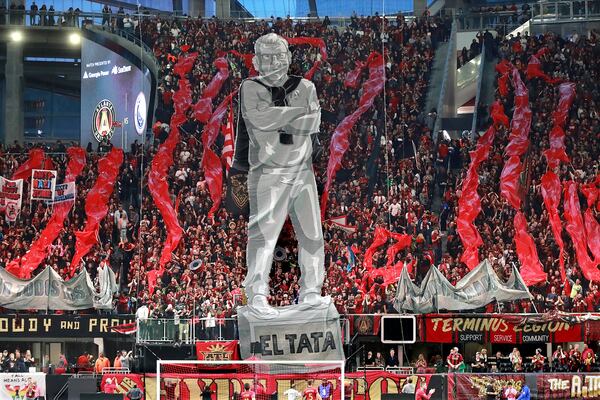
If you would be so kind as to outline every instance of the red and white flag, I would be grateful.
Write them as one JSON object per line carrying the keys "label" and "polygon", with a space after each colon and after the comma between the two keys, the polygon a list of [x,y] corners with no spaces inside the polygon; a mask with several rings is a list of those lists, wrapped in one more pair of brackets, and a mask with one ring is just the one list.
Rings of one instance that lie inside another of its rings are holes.
{"label": "red and white flag", "polygon": [[348,216],[344,215],[343,216],[333,217],[326,221],[325,222],[333,226],[334,227],[344,231],[347,233],[354,233],[358,230],[355,226],[351,226],[347,224],[347,217]]}
{"label": "red and white flag", "polygon": [[226,124],[222,128],[222,132],[224,136],[224,142],[221,159],[226,168],[226,171],[228,171],[232,165],[234,152],[234,135],[233,122],[234,118],[233,111],[233,103],[231,103]]}
{"label": "red and white flag", "polygon": [[134,322],[130,323],[128,323],[114,326],[110,327],[111,330],[119,333],[127,335],[134,334],[137,330],[137,324]]}

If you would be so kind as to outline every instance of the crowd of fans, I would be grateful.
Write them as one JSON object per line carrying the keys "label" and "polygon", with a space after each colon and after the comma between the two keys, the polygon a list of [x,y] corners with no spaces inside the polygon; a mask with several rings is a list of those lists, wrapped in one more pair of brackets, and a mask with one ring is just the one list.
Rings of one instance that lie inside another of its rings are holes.
{"label": "crowd of fans", "polygon": [[[540,36],[519,35],[498,42],[499,58],[508,60],[518,68],[529,92],[530,107],[533,116],[529,137],[531,144],[524,160],[528,177],[524,185],[524,212],[529,223],[528,229],[535,242],[541,263],[548,276],[547,284],[532,288],[538,310],[551,310],[585,312],[599,310],[600,294],[597,283],[586,281],[578,264],[569,234],[563,229],[563,239],[565,243],[565,268],[570,283],[566,288],[561,279],[559,269],[559,252],[550,227],[549,218],[542,199],[540,181],[547,168],[546,158],[541,154],[549,148],[549,134],[552,128],[552,113],[558,105],[558,85],[549,84],[540,79],[526,80],[525,71],[530,57],[544,47],[550,51],[541,57],[543,71],[549,75],[576,84],[576,96],[570,111],[566,129],[566,150],[571,162],[562,165],[557,173],[562,181],[573,180],[580,184],[594,182],[598,175],[599,160],[598,136],[600,132],[600,119],[596,105],[600,99],[596,82],[598,78],[598,33],[592,31],[588,37],[575,34],[566,39],[549,32]],[[503,163],[502,152],[508,142],[509,129],[499,128],[488,160],[479,167],[482,213],[475,222],[485,242],[480,253],[494,264],[495,269],[501,276],[508,277],[512,263],[518,263],[514,241],[513,210],[500,194],[499,184]],[[455,170],[451,168],[445,198],[454,215],[458,214],[457,201],[468,163],[464,162],[461,169]],[[462,153],[463,159],[468,160],[467,151],[475,147],[467,137],[452,145],[454,153]],[[456,234],[455,225],[451,223],[448,239],[448,251],[452,254],[458,254],[460,241]],[[514,98],[511,91],[506,98],[497,93],[496,99],[502,103],[509,118],[512,114]],[[507,311],[521,312],[534,311],[528,301],[521,304],[507,304]],[[587,207],[584,196],[580,195],[582,213]]]}
{"label": "crowd of fans", "polygon": [[[362,91],[343,87],[344,75],[355,67],[356,60],[366,60],[372,50],[386,47],[386,96],[379,96],[352,131],[349,148],[332,189],[324,223],[327,277],[322,292],[332,296],[340,313],[393,312],[394,285],[385,286],[379,277],[368,276],[361,257],[372,241],[375,226],[413,235],[413,244],[396,255],[396,260],[414,264],[414,277],[418,282],[432,266],[439,268],[454,284],[469,271],[460,261],[461,247],[454,222],[461,179],[468,165],[468,152],[474,145],[466,138],[449,141],[433,132],[436,112],[423,110],[428,78],[436,44],[448,37],[450,21],[434,17],[405,21],[401,16],[385,23],[378,16],[354,19],[345,32],[322,21],[296,23],[286,19],[248,23],[216,20],[147,18],[138,25],[143,39],[153,50],[160,65],[156,119],[162,123],[151,143],[144,147],[136,142],[128,151],[108,205],[110,211],[100,225],[99,242],[83,260],[93,278],[100,262],[106,259],[120,277],[121,290],[115,301],[116,312],[129,313],[146,304],[149,317],[226,319],[243,299],[241,284],[245,275],[246,222],[242,217],[234,219],[223,206],[211,219],[207,215],[212,204],[200,163],[203,151],[200,137],[203,127],[189,112],[187,121],[180,127],[182,138],[174,153],[174,162],[167,179],[173,204],[178,203],[178,218],[185,235],[156,287],[148,288],[145,274],[158,266],[166,231],[146,183],[152,157],[168,135],[168,126],[173,110],[173,94],[178,86],[173,63],[185,51],[200,51],[189,77],[194,103],[216,72],[213,62],[223,49],[252,54],[254,40],[270,30],[285,36],[311,36],[324,38],[329,59],[322,60],[318,49],[305,46],[294,48],[292,74],[305,74],[317,59],[324,61],[313,77],[323,111],[320,139],[327,155],[330,136],[339,121],[356,109]],[[530,55],[544,45],[552,50],[543,60],[545,70],[578,83],[578,96],[572,109],[567,144],[573,163],[563,168],[562,175],[584,182],[596,177],[599,150],[592,145],[598,134],[597,91],[593,88],[598,72],[596,37],[565,40],[550,34],[540,38],[518,37],[524,51],[516,53],[510,41],[500,42],[499,51],[522,69]],[[556,103],[556,91],[541,82],[528,82],[533,113],[529,167],[532,183],[526,195],[526,214],[544,267],[548,273],[548,284],[534,291],[539,311],[555,308],[580,311],[581,298],[586,302],[585,311],[598,307],[598,288],[584,281],[569,246],[567,254],[568,275],[573,281],[572,292],[564,294],[556,276],[557,253],[539,192],[539,177],[545,170],[540,152],[547,148],[548,114]],[[499,274],[506,278],[516,257],[513,243],[512,212],[499,195],[498,186],[508,131],[499,131],[489,160],[480,169],[483,213],[476,223],[486,242],[480,254],[491,261]],[[75,233],[85,224],[85,196],[97,178],[98,153],[89,144],[86,168],[77,180],[78,193],[73,209],[44,263],[66,277],[75,247]],[[51,208],[25,200],[16,225],[2,221],[0,267],[25,253],[51,216]],[[287,224],[278,244],[282,255],[274,264],[271,276],[271,302],[281,307],[297,300],[299,275],[293,231]],[[232,74],[213,103],[217,104],[249,74],[242,60],[228,54]],[[0,175],[7,177],[26,159],[26,149],[16,144],[1,153]],[[324,187],[328,157],[324,156],[315,165],[318,188]],[[64,155],[51,155],[61,182],[67,161]],[[344,215],[354,232],[343,231],[327,220]],[[532,311],[530,302],[497,306],[506,311]],[[372,260],[375,268],[386,266],[385,251],[378,251]],[[547,303],[552,289],[561,295],[561,305]],[[511,97],[501,99],[510,116]],[[59,142],[51,149],[60,153],[67,147]],[[352,266],[349,248],[356,254],[357,262]]]}

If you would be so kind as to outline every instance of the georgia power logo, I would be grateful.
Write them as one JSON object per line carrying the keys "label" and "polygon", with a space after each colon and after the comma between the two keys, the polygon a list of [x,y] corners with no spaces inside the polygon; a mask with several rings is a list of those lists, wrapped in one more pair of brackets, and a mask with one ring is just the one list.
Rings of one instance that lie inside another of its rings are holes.
{"label": "georgia power logo", "polygon": [[134,123],[136,132],[141,136],[145,130],[146,126],[146,101],[144,93],[140,92],[137,97],[135,102],[134,111]]}
{"label": "georgia power logo", "polygon": [[97,105],[94,111],[92,125],[92,131],[95,138],[99,143],[105,139],[109,141],[112,137],[114,132],[115,110],[111,101],[103,98]]}

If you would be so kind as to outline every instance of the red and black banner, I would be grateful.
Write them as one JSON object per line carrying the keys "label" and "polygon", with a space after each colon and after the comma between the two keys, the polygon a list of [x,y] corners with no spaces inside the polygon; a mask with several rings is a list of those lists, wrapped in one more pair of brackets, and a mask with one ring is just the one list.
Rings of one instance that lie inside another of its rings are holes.
{"label": "red and black banner", "polygon": [[503,344],[532,343],[548,343],[579,342],[584,340],[586,329],[586,324],[592,322],[571,323],[557,319],[543,322],[530,322],[507,315],[497,314],[490,316],[461,316],[445,314],[428,314],[420,317],[420,341],[430,343],[465,343],[469,342]]}
{"label": "red and black banner", "polygon": [[196,342],[196,352],[198,360],[211,361],[227,361],[238,360],[240,359],[238,341],[234,340],[235,341],[200,341]]}

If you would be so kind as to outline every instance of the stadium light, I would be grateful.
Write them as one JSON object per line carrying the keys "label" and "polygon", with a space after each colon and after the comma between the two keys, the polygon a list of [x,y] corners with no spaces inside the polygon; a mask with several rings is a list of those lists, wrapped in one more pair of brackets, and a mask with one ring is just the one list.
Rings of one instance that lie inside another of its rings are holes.
{"label": "stadium light", "polygon": [[69,36],[69,41],[72,45],[76,45],[80,44],[81,40],[81,38],[80,34],[76,33],[71,33]]}
{"label": "stadium light", "polygon": [[11,40],[15,42],[19,42],[23,40],[23,33],[20,31],[12,31],[10,34],[10,36]]}

